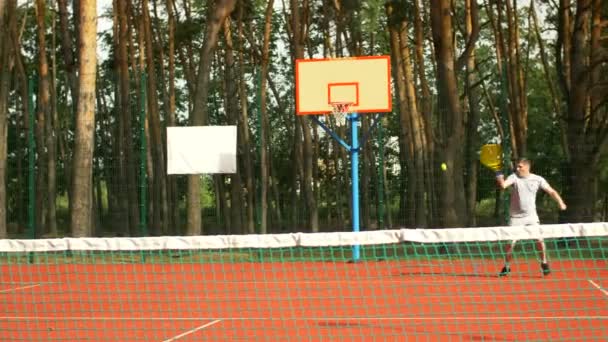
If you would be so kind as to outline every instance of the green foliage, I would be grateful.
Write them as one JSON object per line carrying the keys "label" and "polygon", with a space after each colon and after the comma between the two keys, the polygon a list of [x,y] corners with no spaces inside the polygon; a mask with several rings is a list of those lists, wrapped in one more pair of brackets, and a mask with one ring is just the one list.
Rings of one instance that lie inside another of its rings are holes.
{"label": "green foliage", "polygon": [[203,176],[201,184],[201,208],[211,208],[215,207],[215,192],[213,186],[213,179],[207,176]]}
{"label": "green foliage", "polygon": [[190,43],[194,41],[200,40],[201,36],[204,31],[205,26],[202,18],[194,18],[189,20],[184,20],[177,23],[175,30],[175,45],[176,49],[184,46],[184,44]]}
{"label": "green foliage", "polygon": [[404,21],[409,23],[413,23],[414,4],[410,1],[398,0],[387,1],[385,5],[392,5],[392,15],[388,19],[388,26],[398,26]]}
{"label": "green foliage", "polygon": [[[294,94],[294,63],[290,38],[291,3],[275,0],[270,45],[269,84],[266,108],[270,127],[269,136],[273,182],[277,183],[278,199],[269,205],[284,209],[283,216],[291,215],[292,199],[303,206],[294,211],[303,216],[304,202],[294,179],[299,177],[294,158],[295,143],[303,137],[295,135]],[[386,15],[386,2],[379,0],[358,0],[340,1],[343,10],[336,14],[333,1],[312,0],[307,11],[309,23],[305,44],[305,57],[328,57],[328,41],[335,50],[337,44],[336,29],[339,23],[347,31],[339,37],[345,46],[345,36],[353,46],[336,53],[391,54],[387,27],[407,20],[411,49],[414,10],[412,1],[391,0],[394,12],[389,19]],[[212,63],[209,96],[206,100],[211,125],[224,125],[228,123],[225,101],[240,94],[225,94],[226,84],[244,79],[248,121],[251,137],[249,148],[254,157],[252,168],[257,176],[260,166],[258,144],[260,140],[259,119],[259,87],[256,76],[260,69],[260,57],[267,1],[262,0],[237,1],[237,7],[231,15],[234,56],[243,55],[243,70],[238,64],[233,71],[234,79],[226,79],[224,54],[227,45],[221,31]],[[552,186],[561,191],[565,159],[561,138],[561,123],[550,101],[551,96],[539,56],[538,43],[529,37],[526,7],[521,7],[518,19],[521,40],[520,51],[525,68],[526,91],[528,102],[528,155],[534,162],[533,171],[547,178]],[[116,99],[118,74],[115,56],[115,37],[110,25],[99,34],[100,58],[97,78],[98,104],[96,115],[94,177],[102,182],[104,208],[109,208],[107,188],[118,169],[116,137],[119,121]],[[192,13],[187,18],[182,3],[178,1],[178,20],[175,33],[177,125],[187,125],[194,94],[186,80],[198,72],[198,52],[203,43],[211,1],[193,0],[188,2]],[[55,88],[61,154],[58,161],[58,205],[62,215],[67,217],[67,195],[74,131],[74,107],[67,82],[67,71],[62,58],[62,39],[56,22],[52,33],[53,16],[49,9],[47,20],[47,42],[56,41],[56,51],[46,50],[57,62]],[[10,96],[8,150],[8,202],[9,220],[23,220],[27,201],[27,147],[25,125],[17,79]],[[495,39],[486,10],[480,8],[481,31],[476,47],[477,77],[481,80],[496,110],[505,96],[501,91],[503,79],[497,71]],[[158,102],[163,128],[167,123],[166,92],[168,88],[168,27],[164,4],[158,3],[158,20],[153,19],[155,72],[158,81],[156,94],[147,95]],[[139,26],[134,26],[132,46],[135,60],[129,60],[132,129],[125,138],[132,143],[136,157],[133,166],[139,170],[140,121],[139,84]],[[32,3],[21,5],[18,14],[20,23],[27,16],[22,34],[22,55],[27,77],[36,78],[38,73],[38,47]],[[397,95],[394,91],[393,113],[385,114],[384,139],[378,146],[367,144],[376,158],[382,144],[385,148],[384,167],[390,170],[400,170],[399,145],[387,146],[390,140],[404,135],[399,116]],[[494,224],[495,185],[493,172],[479,168],[477,216],[481,225]],[[387,172],[388,192],[385,199],[386,207],[398,223],[405,215],[402,199],[404,173]],[[336,200],[330,197],[340,190],[347,199],[350,189],[341,189],[324,166],[317,171],[321,176],[317,185],[322,215],[332,211]],[[478,131],[481,144],[498,141],[498,133],[487,97],[482,95],[478,104],[481,116]],[[435,69],[428,17],[423,19],[425,74],[429,82],[433,106],[436,111]],[[201,185],[201,200],[205,212],[214,215],[219,196],[214,187],[214,177],[205,176]],[[455,37],[458,56],[463,50],[464,7],[462,1],[456,1],[454,11]],[[541,30],[551,32],[556,26],[555,11],[543,0],[535,2],[546,14]],[[331,159],[335,152],[328,148],[331,138],[321,132],[318,143],[319,160]],[[540,196],[539,207],[544,219],[555,220],[555,206],[547,196]],[[608,158],[605,150],[600,161],[599,190],[608,189]],[[179,211],[185,212],[186,177],[176,177]],[[553,80],[557,80],[552,39],[545,42]],[[246,37],[239,37],[236,22],[242,9]],[[458,69],[460,99],[465,103],[464,72]],[[339,172],[348,180],[348,160],[344,160]],[[103,21],[113,20],[109,8],[99,18]],[[164,57],[165,74],[161,74],[161,51]],[[434,123],[435,113],[423,113]],[[413,64],[415,74],[422,66]],[[138,190],[137,185],[121,191]],[[195,69],[189,71],[184,59]],[[136,3],[133,11],[141,11]],[[244,162],[239,158],[239,170]],[[225,182],[228,177],[216,177]]]}

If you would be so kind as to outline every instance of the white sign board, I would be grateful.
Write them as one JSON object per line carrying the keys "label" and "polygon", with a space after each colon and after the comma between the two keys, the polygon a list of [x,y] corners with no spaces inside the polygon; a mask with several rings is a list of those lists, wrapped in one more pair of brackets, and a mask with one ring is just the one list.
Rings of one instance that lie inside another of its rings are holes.
{"label": "white sign board", "polygon": [[167,127],[167,174],[197,174],[236,173],[237,135],[237,126],[196,126],[192,127]]}

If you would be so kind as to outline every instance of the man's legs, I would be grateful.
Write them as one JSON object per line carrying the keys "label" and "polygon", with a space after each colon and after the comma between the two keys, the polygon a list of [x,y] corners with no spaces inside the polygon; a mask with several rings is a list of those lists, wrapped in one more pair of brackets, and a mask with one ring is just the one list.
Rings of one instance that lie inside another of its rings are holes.
{"label": "man's legs", "polygon": [[[516,244],[517,240],[513,240],[511,243],[506,246],[505,251],[505,262],[504,266],[499,274],[500,278],[501,277],[507,276],[511,271],[510,267],[510,263],[513,257],[513,251]],[[519,218],[510,217],[509,222],[509,226],[514,226],[525,225],[526,221]]]}
{"label": "man's legs", "polygon": [[513,257],[513,250],[516,244],[517,240],[513,240],[511,243],[506,246],[505,251],[505,264],[500,273],[499,274],[500,277],[507,276],[510,272],[510,263]]}
{"label": "man's legs", "polygon": [[[537,240],[536,245],[537,251],[539,251],[540,255],[542,273],[543,273],[544,276],[550,275],[551,271],[548,264],[546,246],[544,240],[541,238]],[[540,222],[537,218],[536,220],[533,225],[540,225]]]}
{"label": "man's legs", "polygon": [[543,239],[538,239],[536,245],[538,252],[539,250],[541,262],[541,267],[542,271],[545,276],[550,274],[551,272],[548,263],[547,257],[546,246]]}
{"label": "man's legs", "polygon": [[540,254],[541,263],[546,264],[547,264],[547,259],[546,246],[543,239],[539,239],[536,244],[537,250]]}
{"label": "man's legs", "polygon": [[513,257],[513,251],[516,244],[517,240],[513,240],[510,244],[508,244],[505,250],[505,263],[508,265],[511,261]]}
{"label": "man's legs", "polygon": [[[543,239],[539,239],[536,243],[537,251],[539,251],[540,255],[542,273],[546,276],[550,274],[551,272],[548,262],[547,257],[546,246]],[[507,276],[510,272],[510,263],[513,257],[513,250],[517,241],[515,240],[506,246],[505,252],[505,264],[503,268],[499,274],[499,276]]]}
{"label": "man's legs", "polygon": [[[546,246],[542,238],[537,240],[536,247],[540,254],[542,274],[546,276],[551,273],[548,263],[547,257]],[[513,257],[513,250],[517,241],[512,241],[512,243],[506,247],[505,252],[505,265],[498,276],[507,276],[510,272],[510,263]],[[509,224],[511,226],[524,226],[539,225],[540,223],[537,217],[527,218],[515,218],[511,217]]]}

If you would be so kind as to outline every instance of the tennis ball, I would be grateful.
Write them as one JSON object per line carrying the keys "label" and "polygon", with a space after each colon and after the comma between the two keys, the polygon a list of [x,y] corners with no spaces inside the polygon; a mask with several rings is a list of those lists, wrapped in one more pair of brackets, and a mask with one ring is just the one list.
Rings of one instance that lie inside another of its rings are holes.
{"label": "tennis ball", "polygon": [[446,163],[442,163],[440,167],[441,167],[442,171],[446,171],[447,169],[447,165]]}

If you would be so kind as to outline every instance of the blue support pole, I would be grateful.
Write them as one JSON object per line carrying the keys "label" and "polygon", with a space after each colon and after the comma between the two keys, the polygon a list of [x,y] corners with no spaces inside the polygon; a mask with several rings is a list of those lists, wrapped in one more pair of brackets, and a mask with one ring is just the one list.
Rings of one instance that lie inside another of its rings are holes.
{"label": "blue support pole", "polygon": [[340,137],[334,132],[326,125],[315,116],[311,116],[311,119],[314,121],[323,129],[333,138],[346,149],[350,151],[350,146]]}
{"label": "blue support pole", "polygon": [[[360,232],[360,227],[359,220],[360,214],[359,191],[359,168],[358,163],[360,150],[365,143],[371,131],[380,120],[380,116],[377,116],[373,124],[360,141],[358,137],[358,125],[361,118],[358,113],[352,113],[347,115],[347,120],[350,124],[350,130],[351,138],[350,145],[343,140],[324,123],[315,116],[311,116],[311,119],[317,123],[323,129],[333,138],[337,141],[350,152],[351,162],[351,182],[352,210],[351,214],[352,228],[353,232]],[[353,262],[359,261],[360,257],[360,245],[354,245],[352,249],[353,253]]]}
{"label": "blue support pole", "polygon": [[[358,113],[352,113],[348,115],[348,120],[350,121],[351,133],[351,144],[350,148],[351,162],[351,182],[352,192],[351,190],[352,198],[352,224],[353,232],[359,232],[360,228],[359,223],[359,180],[358,165],[359,153],[358,130],[358,122],[360,119]],[[356,244],[353,248],[353,262],[360,260],[360,246]]]}

